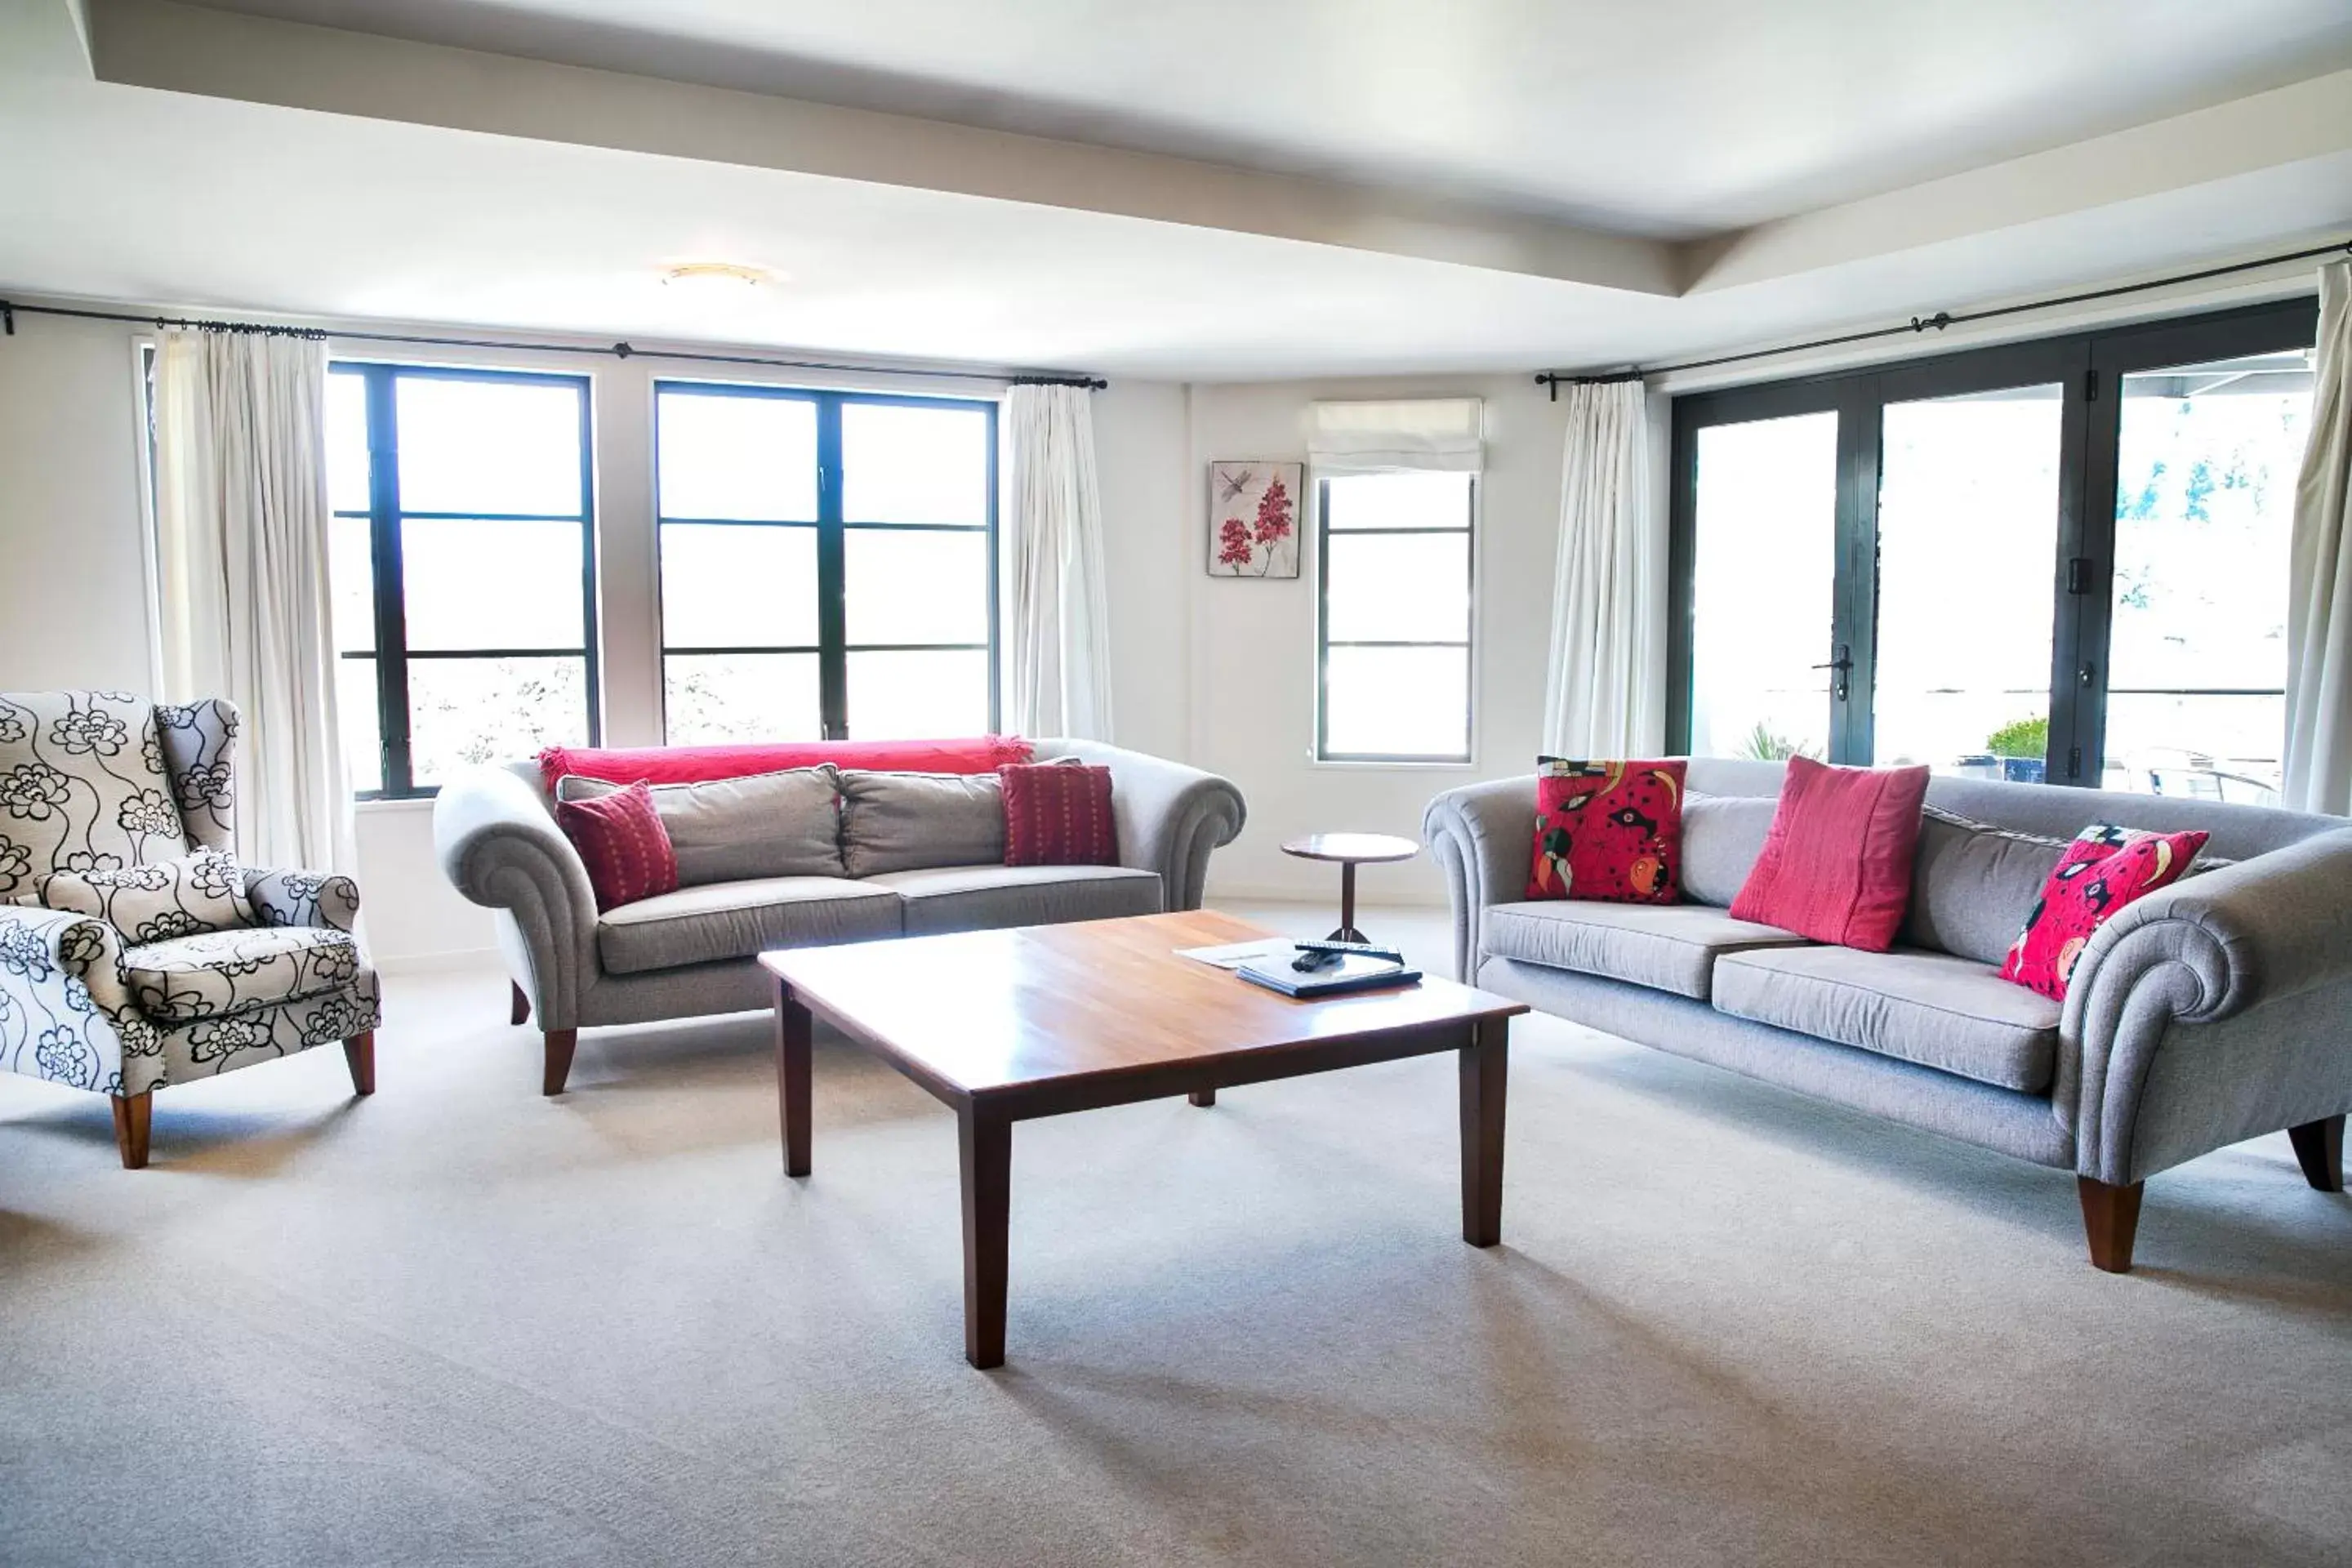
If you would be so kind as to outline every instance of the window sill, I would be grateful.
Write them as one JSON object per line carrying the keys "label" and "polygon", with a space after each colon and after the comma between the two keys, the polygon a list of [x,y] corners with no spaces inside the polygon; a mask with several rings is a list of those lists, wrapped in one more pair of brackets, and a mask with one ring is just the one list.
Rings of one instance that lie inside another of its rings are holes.
{"label": "window sill", "polygon": [[355,816],[371,816],[383,814],[404,814],[420,810],[430,811],[436,797],[426,795],[362,799],[355,799],[352,804]]}
{"label": "window sill", "polygon": [[1379,771],[1420,772],[1451,772],[1472,773],[1479,770],[1477,762],[1451,760],[1431,761],[1310,758],[1309,766],[1314,769],[1355,772]]}

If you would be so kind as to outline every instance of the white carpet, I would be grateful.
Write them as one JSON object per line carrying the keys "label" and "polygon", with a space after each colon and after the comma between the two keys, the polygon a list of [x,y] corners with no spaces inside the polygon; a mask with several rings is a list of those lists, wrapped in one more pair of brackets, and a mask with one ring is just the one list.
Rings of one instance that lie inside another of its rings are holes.
{"label": "white carpet", "polygon": [[[151,1171],[120,1171],[103,1099],[0,1078],[0,1563],[2315,1563],[2352,1555],[2352,1201],[2308,1190],[2282,1136],[2228,1150],[2150,1183],[2134,1276],[2108,1278],[2084,1262],[2072,1179],[1856,1117],[1544,1019],[1515,1030],[1504,1247],[1480,1253],[1458,1240],[1454,1065],[1433,1058],[1230,1091],[1205,1111],[1174,1100],[1022,1125],[1015,1131],[1009,1366],[983,1375],[962,1363],[953,1120],[924,1094],[838,1040],[819,1044],[814,1178],[782,1177],[766,1022],[756,1016],[588,1035],[564,1099],[540,1098],[536,1034],[506,1026],[503,979],[470,973],[394,980],[374,1099],[354,1102],[334,1050],[159,1095]],[[1369,910],[1367,923],[1435,953],[1432,919]]]}

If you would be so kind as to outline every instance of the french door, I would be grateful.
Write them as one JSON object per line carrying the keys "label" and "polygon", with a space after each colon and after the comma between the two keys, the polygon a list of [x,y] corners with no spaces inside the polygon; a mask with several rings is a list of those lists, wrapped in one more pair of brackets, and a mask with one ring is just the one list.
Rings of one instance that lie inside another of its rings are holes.
{"label": "french door", "polygon": [[2257,799],[2275,790],[2283,720],[2285,530],[2308,405],[2315,305],[2299,301],[2182,321],[1989,349],[1874,370],[1678,398],[1675,413],[1669,716],[1674,744],[1696,754],[1927,763],[1943,773]]}

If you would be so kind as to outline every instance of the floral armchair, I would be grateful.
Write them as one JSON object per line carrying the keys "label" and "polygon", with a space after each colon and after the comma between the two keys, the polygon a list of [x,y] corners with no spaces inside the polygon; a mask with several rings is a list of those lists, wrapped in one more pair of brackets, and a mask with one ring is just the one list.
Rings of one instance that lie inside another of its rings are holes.
{"label": "floral armchair", "polygon": [[0,694],[0,1068],[110,1095],[123,1166],[145,1165],[153,1090],[341,1041],[357,1094],[372,1094],[380,987],[352,935],[359,889],[346,876],[237,868],[230,814],[237,710],[221,699],[166,707],[125,693],[76,692]]}

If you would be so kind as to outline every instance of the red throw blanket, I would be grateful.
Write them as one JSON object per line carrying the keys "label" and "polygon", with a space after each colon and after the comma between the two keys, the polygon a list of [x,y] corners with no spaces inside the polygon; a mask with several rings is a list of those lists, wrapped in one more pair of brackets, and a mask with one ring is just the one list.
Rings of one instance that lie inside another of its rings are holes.
{"label": "red throw blanket", "polygon": [[992,772],[1009,763],[1026,763],[1034,753],[1030,742],[1017,737],[991,735],[969,739],[917,741],[812,742],[623,749],[550,747],[537,757],[546,787],[551,795],[558,779],[567,774],[621,784],[643,781],[656,784],[741,777],[829,763],[844,768],[967,774]]}

